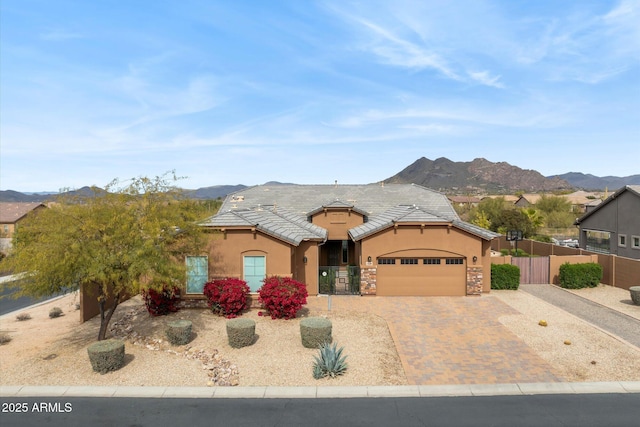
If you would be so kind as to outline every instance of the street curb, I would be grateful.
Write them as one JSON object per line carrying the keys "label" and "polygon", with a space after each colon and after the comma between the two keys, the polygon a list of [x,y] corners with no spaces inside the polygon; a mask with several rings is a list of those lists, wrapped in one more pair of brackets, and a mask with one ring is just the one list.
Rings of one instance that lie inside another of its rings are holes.
{"label": "street curb", "polygon": [[640,381],[624,382],[541,383],[488,384],[415,386],[417,385],[404,386],[306,387],[179,387],[83,386],[0,386],[0,397],[7,398],[32,397],[77,397],[156,398],[279,398],[294,399],[317,398],[395,398],[408,397],[415,398],[469,396],[542,395],[555,394],[591,394],[640,393]]}

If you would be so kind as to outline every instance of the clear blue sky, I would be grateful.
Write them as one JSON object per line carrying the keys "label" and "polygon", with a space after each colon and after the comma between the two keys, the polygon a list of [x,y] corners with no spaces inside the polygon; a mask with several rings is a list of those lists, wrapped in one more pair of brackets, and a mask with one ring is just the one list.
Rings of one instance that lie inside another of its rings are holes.
{"label": "clear blue sky", "polygon": [[507,0],[279,1],[115,1],[3,0],[1,4],[0,110],[0,190],[37,191],[105,184],[116,178],[159,175],[170,170],[188,177],[180,186],[192,188],[222,184],[260,184],[270,180],[300,183],[370,183],[388,178],[421,157],[469,161],[477,157],[506,162],[547,175],[576,171],[602,176],[640,174],[640,0],[515,1]]}

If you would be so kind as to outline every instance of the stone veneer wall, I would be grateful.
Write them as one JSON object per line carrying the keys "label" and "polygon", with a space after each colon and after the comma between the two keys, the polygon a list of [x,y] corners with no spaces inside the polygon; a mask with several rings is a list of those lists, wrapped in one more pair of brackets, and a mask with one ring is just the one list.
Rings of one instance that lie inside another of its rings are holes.
{"label": "stone veneer wall", "polygon": [[483,268],[479,266],[468,266],[467,269],[467,276],[466,295],[481,295],[483,290]]}
{"label": "stone veneer wall", "polygon": [[376,295],[377,268],[373,267],[363,268],[362,267],[360,277],[360,290],[362,295]]}

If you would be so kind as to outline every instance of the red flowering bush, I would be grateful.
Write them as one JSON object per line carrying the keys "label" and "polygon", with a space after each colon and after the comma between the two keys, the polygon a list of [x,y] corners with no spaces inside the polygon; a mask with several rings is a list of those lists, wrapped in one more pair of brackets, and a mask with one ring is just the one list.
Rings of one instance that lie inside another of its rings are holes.
{"label": "red flowering bush", "polygon": [[258,291],[259,295],[259,300],[263,306],[269,313],[272,319],[280,318],[287,319],[291,319],[296,317],[296,313],[307,303],[306,298],[308,295],[305,284],[287,277],[272,276],[265,279],[264,284]]}
{"label": "red flowering bush", "polygon": [[235,278],[227,278],[225,279],[219,279],[206,283],[203,291],[213,312],[224,316],[227,318],[236,318],[241,312],[247,308],[247,297],[250,291],[245,281]]}
{"label": "red flowering bush", "polygon": [[177,305],[180,297],[180,289],[177,287],[170,287],[165,285],[160,291],[152,288],[148,289],[142,291],[142,294],[146,308],[151,315],[154,316],[166,315],[171,312],[177,312],[179,309]]}

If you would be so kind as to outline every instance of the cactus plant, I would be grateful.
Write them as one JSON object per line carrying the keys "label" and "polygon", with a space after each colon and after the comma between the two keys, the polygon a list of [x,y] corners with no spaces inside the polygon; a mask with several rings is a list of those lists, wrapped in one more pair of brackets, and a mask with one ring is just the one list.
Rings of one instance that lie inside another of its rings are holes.
{"label": "cactus plant", "polygon": [[328,376],[333,378],[344,374],[348,367],[346,360],[347,356],[342,356],[343,347],[337,348],[337,344],[323,343],[319,349],[319,355],[314,357],[313,376],[316,380]]}

